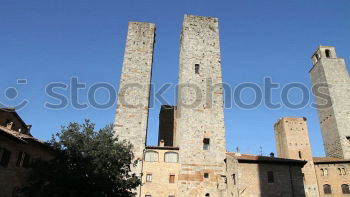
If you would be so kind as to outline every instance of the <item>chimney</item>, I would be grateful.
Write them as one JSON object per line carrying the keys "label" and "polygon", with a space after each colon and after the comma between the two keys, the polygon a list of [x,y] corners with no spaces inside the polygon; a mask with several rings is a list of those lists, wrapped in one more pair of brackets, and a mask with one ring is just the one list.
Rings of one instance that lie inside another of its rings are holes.
{"label": "chimney", "polygon": [[12,130],[13,124],[13,122],[8,122],[6,126],[8,129]]}
{"label": "chimney", "polygon": [[160,147],[164,147],[164,140],[162,138],[160,141]]}

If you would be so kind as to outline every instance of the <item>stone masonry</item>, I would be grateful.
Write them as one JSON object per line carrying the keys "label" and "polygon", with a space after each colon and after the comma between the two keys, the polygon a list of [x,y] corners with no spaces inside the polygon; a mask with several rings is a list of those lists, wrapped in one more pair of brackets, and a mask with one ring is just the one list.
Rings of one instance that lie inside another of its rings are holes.
{"label": "stone masonry", "polygon": [[150,23],[130,22],[128,27],[128,31],[125,51],[120,83],[119,88],[117,105],[116,116],[114,127],[115,136],[118,136],[119,140],[126,140],[133,144],[134,148],[133,150],[135,158],[140,161],[137,166],[132,169],[137,175],[140,175],[141,171],[143,152],[145,148],[147,131],[148,114],[151,76],[153,59],[153,52],[155,32],[155,25]]}
{"label": "stone masonry", "polygon": [[292,159],[306,160],[307,162],[302,169],[304,176],[304,186],[306,197],[319,197],[319,194],[317,182],[317,178],[315,174],[315,169],[312,155],[310,142],[309,138],[307,125],[306,118],[296,117],[282,117],[274,126],[276,142],[276,148],[278,157]]}
{"label": "stone masonry", "polygon": [[[214,18],[197,16],[185,15],[182,30],[180,44],[179,77],[178,101],[176,119],[176,131],[175,146],[179,146],[180,168],[178,182],[178,197],[187,197],[208,196],[215,197],[224,196],[225,190],[222,182],[225,177],[224,164],[226,150],[223,105],[222,78],[220,58],[220,51],[218,19]],[[212,86],[216,86],[211,90]]]}
{"label": "stone masonry", "polygon": [[[350,159],[350,123],[349,125],[350,117],[350,80],[348,72],[346,68],[345,61],[341,58],[337,58],[334,47],[322,46],[312,55],[313,67],[310,71],[314,92],[318,93],[319,92],[315,99],[316,103],[321,106],[317,106],[319,119],[321,127],[325,150],[327,156],[332,157]],[[330,96],[331,100],[331,106],[325,106],[326,102],[324,94]],[[327,85],[325,87],[321,88],[317,91],[317,85],[321,84]]]}

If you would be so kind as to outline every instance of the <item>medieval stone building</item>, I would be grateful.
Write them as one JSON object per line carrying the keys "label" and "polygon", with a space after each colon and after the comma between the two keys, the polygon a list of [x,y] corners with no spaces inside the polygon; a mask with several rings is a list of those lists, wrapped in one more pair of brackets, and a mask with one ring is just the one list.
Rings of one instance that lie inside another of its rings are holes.
{"label": "medieval stone building", "polygon": [[[330,119],[331,123],[324,123],[322,127],[327,154],[327,158],[313,158],[307,130],[306,118],[290,117],[281,118],[275,125],[276,144],[278,156],[261,156],[236,153],[226,151],[224,120],[224,109],[218,19],[209,17],[185,15],[180,40],[179,76],[178,97],[176,106],[165,105],[160,108],[158,146],[147,146],[146,143],[150,85],[151,80],[155,31],[155,25],[150,23],[130,22],[128,32],[118,97],[116,116],[114,127],[115,136],[122,140],[129,140],[134,146],[135,159],[139,160],[138,165],[131,170],[142,178],[142,185],[134,192],[141,197],[286,197],[342,196],[349,193],[349,176],[347,172],[350,162],[347,155],[349,127],[346,123],[349,119],[349,83],[349,77],[343,60],[336,58],[334,48],[328,47],[321,47],[316,53],[318,57],[313,57],[314,67],[311,72],[314,83],[333,81],[336,85],[332,88],[327,88],[335,104],[331,109],[319,109],[321,122]],[[208,88],[208,80],[213,85]],[[348,108],[339,108],[345,104]]]}
{"label": "medieval stone building", "polygon": [[17,197],[19,189],[25,182],[30,170],[30,165],[33,160],[37,159],[41,159],[45,160],[53,158],[53,152],[47,144],[33,137],[30,132],[31,125],[27,125],[21,118],[13,108],[0,108],[0,197]]}

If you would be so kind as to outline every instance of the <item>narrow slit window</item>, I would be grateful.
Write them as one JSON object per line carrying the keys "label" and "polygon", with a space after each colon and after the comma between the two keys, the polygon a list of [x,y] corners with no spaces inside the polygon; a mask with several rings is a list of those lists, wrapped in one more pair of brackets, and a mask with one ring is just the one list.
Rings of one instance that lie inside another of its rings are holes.
{"label": "narrow slit window", "polygon": [[298,153],[300,159],[302,159],[302,152],[300,150]]}
{"label": "narrow slit window", "polygon": [[169,178],[169,183],[175,183],[175,175],[170,175]]}
{"label": "narrow slit window", "polygon": [[152,182],[152,174],[147,174],[146,177],[146,182]]}
{"label": "narrow slit window", "polygon": [[209,150],[210,148],[210,139],[208,138],[204,138],[203,141],[203,150]]}
{"label": "narrow slit window", "polygon": [[199,74],[199,70],[200,66],[199,64],[195,64],[195,74]]}
{"label": "narrow slit window", "polygon": [[267,173],[268,183],[274,183],[274,175],[272,171],[268,171]]}

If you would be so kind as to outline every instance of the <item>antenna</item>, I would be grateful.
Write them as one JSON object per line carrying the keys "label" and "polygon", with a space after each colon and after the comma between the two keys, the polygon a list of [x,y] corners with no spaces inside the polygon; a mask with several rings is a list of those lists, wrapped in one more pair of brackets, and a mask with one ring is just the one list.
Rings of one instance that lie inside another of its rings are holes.
{"label": "antenna", "polygon": [[263,147],[261,146],[258,148],[260,149],[259,154],[261,157],[263,154]]}

